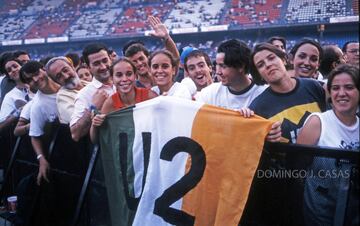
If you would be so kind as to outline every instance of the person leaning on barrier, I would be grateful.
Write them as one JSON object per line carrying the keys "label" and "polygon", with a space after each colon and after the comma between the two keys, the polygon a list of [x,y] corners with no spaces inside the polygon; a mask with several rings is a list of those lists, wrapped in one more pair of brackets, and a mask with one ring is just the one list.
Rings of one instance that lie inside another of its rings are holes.
{"label": "person leaning on barrier", "polygon": [[36,94],[33,99],[33,103],[31,108],[30,119],[31,123],[30,124],[29,136],[31,137],[31,143],[39,161],[39,171],[37,177],[37,182],[40,186],[42,179],[48,181],[48,174],[50,166],[46,158],[46,154],[40,137],[45,133],[44,129],[46,122],[52,122],[56,121],[58,117],[58,113],[56,107],[56,94],[61,87],[51,79],[48,76],[42,64],[36,61],[30,61],[21,68],[20,73],[20,78],[23,83],[29,84],[30,88],[38,90]]}
{"label": "person leaning on barrier", "polygon": [[[313,113],[309,116],[299,134],[297,141],[298,144],[314,145],[324,147],[330,147],[339,148],[347,150],[360,150],[359,135],[359,117],[355,116],[359,108],[360,100],[359,96],[360,90],[360,80],[358,67],[347,64],[337,66],[331,73],[328,79],[327,88],[330,94],[332,109],[322,113]],[[306,224],[310,226],[323,225],[334,225],[334,219],[336,206],[336,202],[340,185],[339,186],[340,177],[330,178],[332,177],[320,177],[320,172],[341,172],[341,164],[336,159],[332,158],[316,157],[313,162],[310,168],[313,172],[314,178],[306,178],[304,197],[304,217]],[[348,213],[355,211],[358,215],[359,207],[359,191],[354,192],[350,192],[349,204],[358,202],[353,206],[347,206]],[[346,220],[350,225],[359,225],[359,218],[349,216]],[[353,197],[356,192],[357,196]],[[353,190],[356,186],[351,188]]]}
{"label": "person leaning on barrier", "polygon": [[86,46],[83,51],[83,57],[85,62],[88,66],[92,75],[94,76],[93,80],[87,86],[80,90],[75,100],[74,111],[71,117],[70,128],[73,140],[78,141],[83,137],[89,133],[91,122],[91,110],[94,109],[100,110],[106,98],[115,92],[115,88],[112,81],[109,70],[112,63],[106,46],[100,43],[93,43]]}
{"label": "person leaning on barrier", "polygon": [[71,116],[74,110],[74,105],[75,99],[79,91],[88,84],[88,82],[82,81],[79,77],[71,63],[66,57],[55,57],[50,59],[45,66],[46,71],[51,79],[60,85],[61,87],[57,93],[56,101],[57,105],[57,109],[59,114],[59,121],[62,123],[67,124],[71,121]]}
{"label": "person leaning on barrier", "polygon": [[4,60],[4,66],[7,76],[16,82],[16,86],[12,90],[5,95],[2,105],[0,109],[0,132],[5,129],[10,127],[13,124],[15,124],[19,117],[21,111],[23,107],[30,99],[30,94],[28,85],[23,83],[20,78],[19,74],[21,66],[21,62],[12,56]]}

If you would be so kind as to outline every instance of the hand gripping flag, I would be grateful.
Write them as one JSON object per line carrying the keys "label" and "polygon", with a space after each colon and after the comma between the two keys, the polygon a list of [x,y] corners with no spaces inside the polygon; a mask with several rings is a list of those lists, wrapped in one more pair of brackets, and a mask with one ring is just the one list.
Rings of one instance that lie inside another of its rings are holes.
{"label": "hand gripping flag", "polygon": [[174,97],[158,97],[129,108],[108,114],[99,134],[100,146],[109,201],[112,226],[133,225],[142,226],[146,225],[153,226],[171,225],[226,226],[238,225],[245,206],[250,188],[261,154],[265,137],[271,126],[272,122],[257,116],[250,118],[244,118],[237,112]]}

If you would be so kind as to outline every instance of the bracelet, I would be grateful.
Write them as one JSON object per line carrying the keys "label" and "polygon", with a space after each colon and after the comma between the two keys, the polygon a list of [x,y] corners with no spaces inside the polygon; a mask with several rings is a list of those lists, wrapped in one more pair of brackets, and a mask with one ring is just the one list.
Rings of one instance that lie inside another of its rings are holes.
{"label": "bracelet", "polygon": [[42,154],[38,154],[36,158],[38,159],[36,160],[38,160],[44,156]]}

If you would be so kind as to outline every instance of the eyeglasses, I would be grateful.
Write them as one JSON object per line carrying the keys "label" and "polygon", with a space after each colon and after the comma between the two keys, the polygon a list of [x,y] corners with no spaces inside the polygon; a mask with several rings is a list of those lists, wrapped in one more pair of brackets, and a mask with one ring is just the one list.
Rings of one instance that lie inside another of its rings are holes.
{"label": "eyeglasses", "polygon": [[352,53],[359,53],[359,49],[350,49],[352,50],[348,50],[347,52]]}

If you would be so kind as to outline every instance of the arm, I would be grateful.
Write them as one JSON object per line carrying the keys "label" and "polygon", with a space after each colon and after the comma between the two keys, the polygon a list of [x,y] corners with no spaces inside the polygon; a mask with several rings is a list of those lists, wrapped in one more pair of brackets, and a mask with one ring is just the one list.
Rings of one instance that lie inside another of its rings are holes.
{"label": "arm", "polygon": [[[88,134],[91,126],[92,121],[91,117],[91,113],[89,109],[84,109],[84,113],[81,117],[75,124],[71,125],[70,130],[71,130],[72,138],[74,141],[78,141],[84,136]],[[92,103],[96,108],[97,109],[101,109],[108,95],[105,90],[104,90],[98,89],[100,90],[97,90],[92,99]],[[76,108],[76,102],[75,104],[75,110]]]}
{"label": "arm", "polygon": [[161,22],[159,18],[153,16],[149,16],[149,22],[154,31],[155,32],[150,33],[150,35],[160,38],[164,40],[165,48],[173,54],[176,59],[180,59],[180,55],[176,45],[172,38],[171,37],[165,25]]}
{"label": "arm", "polygon": [[315,115],[313,115],[308,119],[303,127],[300,131],[298,135],[297,142],[299,144],[313,145],[317,145],[318,142],[321,134],[321,122],[319,117]]}
{"label": "arm", "polygon": [[31,137],[31,140],[33,148],[37,156],[37,158],[39,162],[39,171],[37,177],[37,183],[39,186],[43,177],[47,182],[49,182],[48,175],[49,169],[50,171],[50,166],[46,159],[45,158],[43,150],[41,141],[39,137]]}
{"label": "arm", "polygon": [[98,114],[93,117],[92,120],[90,131],[90,138],[93,144],[94,142],[94,144],[98,143],[98,128],[101,126],[105,119],[107,113],[111,112],[115,110],[113,107],[113,102],[111,97],[110,97],[108,98],[107,98],[103,105],[101,110],[102,114]]}
{"label": "arm", "polygon": [[85,109],[83,116],[74,124],[70,127],[71,134],[74,141],[79,141],[80,139],[81,138],[87,134],[90,128],[91,122],[91,114],[89,110],[87,109]]}
{"label": "arm", "polygon": [[7,117],[4,121],[0,123],[0,133],[3,129],[4,130],[10,126],[11,126],[11,124],[16,122],[18,118],[12,115],[11,115]]}
{"label": "arm", "polygon": [[30,129],[30,125],[29,120],[28,120],[24,118],[20,117],[18,122],[14,130],[14,135],[17,136],[21,136],[27,134],[28,134],[28,133]]}

